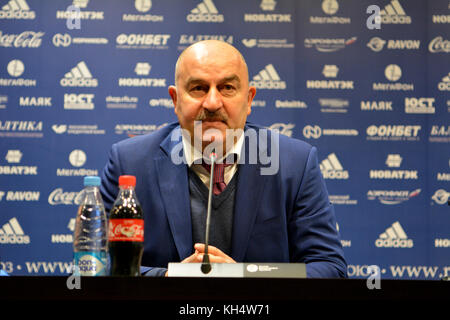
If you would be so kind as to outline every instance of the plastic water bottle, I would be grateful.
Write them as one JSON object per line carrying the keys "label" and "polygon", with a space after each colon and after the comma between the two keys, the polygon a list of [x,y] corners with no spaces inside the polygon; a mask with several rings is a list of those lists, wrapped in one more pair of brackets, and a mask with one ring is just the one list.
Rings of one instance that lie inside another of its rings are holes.
{"label": "plastic water bottle", "polygon": [[84,189],[81,198],[82,200],[77,213],[74,235],[74,267],[75,273],[84,276],[100,276],[109,274],[108,261],[108,238],[107,219],[102,198],[100,192],[99,188],[101,181],[99,177],[95,176],[86,176],[84,179]]}

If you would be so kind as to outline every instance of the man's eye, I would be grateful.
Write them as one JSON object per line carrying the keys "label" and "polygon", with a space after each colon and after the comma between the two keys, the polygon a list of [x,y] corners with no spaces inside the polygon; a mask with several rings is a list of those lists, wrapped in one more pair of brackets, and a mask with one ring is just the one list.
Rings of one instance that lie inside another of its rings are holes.
{"label": "man's eye", "polygon": [[235,87],[232,85],[223,85],[223,88],[222,86],[221,91],[225,92],[226,93],[231,93],[235,91]]}

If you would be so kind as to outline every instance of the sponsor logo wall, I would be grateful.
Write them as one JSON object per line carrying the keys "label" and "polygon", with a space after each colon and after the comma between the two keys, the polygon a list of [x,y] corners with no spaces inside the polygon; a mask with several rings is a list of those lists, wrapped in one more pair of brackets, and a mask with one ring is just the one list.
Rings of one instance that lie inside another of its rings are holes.
{"label": "sponsor logo wall", "polygon": [[[370,1],[348,0],[173,0],[0,0],[0,267],[13,275],[51,275],[68,273],[72,258],[72,231],[84,175],[100,174],[106,162],[110,146],[120,140],[155,131],[176,119],[167,89],[174,81],[174,66],[179,53],[191,44],[203,39],[220,39],[236,46],[247,59],[250,83],[258,89],[249,120],[318,147],[320,168],[334,205],[350,277],[367,277],[367,265],[379,265],[383,278],[439,279],[450,274],[450,99],[450,5],[448,0],[380,0]],[[376,4],[380,9],[380,29],[368,29],[366,8]]]}

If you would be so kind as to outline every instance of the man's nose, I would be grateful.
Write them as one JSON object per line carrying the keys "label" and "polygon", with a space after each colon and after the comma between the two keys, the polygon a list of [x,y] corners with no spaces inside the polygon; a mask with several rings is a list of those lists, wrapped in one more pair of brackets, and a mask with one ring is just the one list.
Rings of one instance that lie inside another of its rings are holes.
{"label": "man's nose", "polygon": [[223,104],[221,95],[218,89],[214,87],[211,87],[208,93],[203,102],[203,107],[209,111],[214,112],[219,109],[222,108]]}

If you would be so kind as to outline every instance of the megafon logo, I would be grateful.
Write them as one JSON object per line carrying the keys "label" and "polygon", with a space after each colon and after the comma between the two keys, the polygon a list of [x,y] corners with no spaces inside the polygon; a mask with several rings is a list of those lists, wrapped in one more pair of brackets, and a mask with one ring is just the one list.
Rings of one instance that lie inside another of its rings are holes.
{"label": "megafon logo", "polygon": [[411,24],[412,20],[410,16],[406,15],[406,13],[398,0],[392,0],[391,3],[386,5],[384,9],[380,11],[380,15],[382,20],[382,24]]}
{"label": "megafon logo", "polygon": [[391,248],[413,248],[413,240],[408,238],[404,230],[398,221],[397,221],[392,224],[392,226],[387,228],[379,237],[375,242],[375,245],[380,248],[380,247]]}
{"label": "megafon logo", "polygon": [[332,153],[325,159],[320,163],[320,169],[325,180],[326,179],[340,179],[345,180],[349,178],[349,174],[348,171],[343,168],[335,153]]}
{"label": "megafon logo", "polygon": [[282,90],[286,89],[286,82],[281,80],[277,72],[272,64],[268,64],[267,66],[256,75],[254,76],[252,81],[250,81],[250,86],[254,86],[259,89],[278,89]]}
{"label": "megafon logo", "polygon": [[212,0],[203,0],[196,8],[192,9],[190,14],[188,14],[186,18],[188,22],[203,22],[222,23],[224,20],[224,16],[219,13]]}
{"label": "megafon logo", "polygon": [[24,0],[10,0],[7,4],[2,7],[0,11],[0,19],[35,19],[36,13],[35,15],[35,11],[31,11],[26,1]]}
{"label": "megafon logo", "polygon": [[98,87],[98,80],[93,77],[86,64],[84,61],[80,61],[76,66],[71,69],[71,71],[65,74],[63,79],[60,80],[60,85],[64,87]]}
{"label": "megafon logo", "polygon": [[0,228],[0,244],[29,244],[30,240],[29,236],[24,234],[24,232],[17,219],[13,217],[5,224]]}

